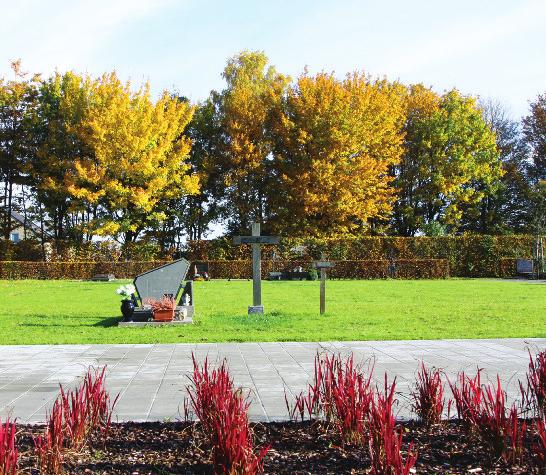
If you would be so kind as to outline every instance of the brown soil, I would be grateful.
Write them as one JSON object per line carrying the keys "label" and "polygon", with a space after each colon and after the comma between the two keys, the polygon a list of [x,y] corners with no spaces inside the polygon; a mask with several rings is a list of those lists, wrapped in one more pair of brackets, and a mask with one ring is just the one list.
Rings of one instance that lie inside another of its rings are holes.
{"label": "brown soil", "polygon": [[[92,444],[92,449],[79,454],[68,454],[65,463],[66,472],[72,474],[213,474],[208,448],[199,435],[196,423],[125,423],[114,425],[104,445],[98,442]],[[264,460],[265,473],[276,474],[364,474],[369,472],[369,459],[366,447],[341,447],[338,439],[327,431],[323,423],[271,423],[254,425],[257,445],[271,444],[271,448]],[[412,441],[419,454],[416,469],[416,473],[438,474],[489,473],[502,474],[522,474],[533,473],[530,465],[508,466],[502,461],[488,455],[488,451],[474,439],[466,435],[457,421],[434,427],[429,433],[416,423],[404,423],[404,443]],[[37,473],[31,436],[42,432],[44,428],[33,426],[19,426],[20,473]]]}

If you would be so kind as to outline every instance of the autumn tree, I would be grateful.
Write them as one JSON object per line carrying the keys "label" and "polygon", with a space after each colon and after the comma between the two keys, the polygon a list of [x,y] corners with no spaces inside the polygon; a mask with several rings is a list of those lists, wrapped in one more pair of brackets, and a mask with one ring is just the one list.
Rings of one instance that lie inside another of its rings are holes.
{"label": "autumn tree", "polygon": [[198,192],[198,178],[190,173],[190,167],[187,161],[191,145],[183,130],[192,118],[193,109],[187,102],[171,96],[166,92],[155,102],[151,99],[148,83],[137,91],[132,91],[129,83],[123,84],[112,72],[91,83],[90,104],[86,116],[76,130],[79,139],[85,144],[89,152],[77,158],[73,171],[69,171],[65,178],[67,188],[73,197],[92,205],[99,205],[103,212],[88,224],[99,235],[122,236],[125,243],[134,242],[146,227],[155,227],[167,217],[169,210],[163,205],[167,200]]}
{"label": "autumn tree", "polygon": [[271,111],[279,101],[287,86],[289,79],[276,71],[273,66],[268,66],[268,60],[264,53],[245,51],[228,60],[223,73],[227,86],[221,93],[212,95],[221,128],[219,132],[222,144],[216,155],[217,165],[221,171],[224,190],[222,199],[225,204],[225,217],[230,232],[248,231],[251,221],[267,222],[269,204],[267,191],[270,185],[271,170],[269,160],[271,153],[271,142],[267,132],[267,125]]}
{"label": "autumn tree", "polygon": [[322,73],[312,76],[304,73],[288,91],[271,126],[275,144],[272,167],[278,182],[271,191],[273,205],[271,218],[272,229],[283,234],[327,236],[352,234],[366,230],[370,219],[388,217],[395,195],[388,172],[389,168],[399,161],[402,151],[402,136],[400,132],[404,115],[401,98],[396,86],[381,80],[373,80],[360,73],[349,74],[344,80],[337,80],[333,74]]}
{"label": "autumn tree", "polygon": [[405,130],[405,150],[399,166],[394,169],[396,187],[399,191],[402,201],[398,207],[399,213],[393,224],[400,235],[413,235],[419,230],[423,231],[433,223],[449,227],[452,231],[457,229],[461,222],[464,207],[480,202],[488,194],[494,192],[502,175],[502,171],[494,133],[484,119],[475,99],[462,95],[456,90],[448,91],[436,101],[432,92],[418,86],[410,95]]}

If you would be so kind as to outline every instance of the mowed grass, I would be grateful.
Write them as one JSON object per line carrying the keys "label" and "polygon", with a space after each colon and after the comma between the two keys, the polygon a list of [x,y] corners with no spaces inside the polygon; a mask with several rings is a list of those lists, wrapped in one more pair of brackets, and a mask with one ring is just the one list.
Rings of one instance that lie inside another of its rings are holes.
{"label": "mowed grass", "polygon": [[405,339],[546,337],[546,285],[514,281],[455,279],[432,281],[407,281],[387,280],[365,281],[327,281],[327,314],[319,316],[319,282],[263,282],[263,300],[267,314],[247,316],[247,307],[251,302],[252,289],[250,281],[224,281],[196,282],[195,287],[196,314],[193,325],[173,327],[118,328],[120,302],[115,290],[120,283],[98,283],[75,281],[0,281],[0,344],[42,344],[200,342],[371,340]]}

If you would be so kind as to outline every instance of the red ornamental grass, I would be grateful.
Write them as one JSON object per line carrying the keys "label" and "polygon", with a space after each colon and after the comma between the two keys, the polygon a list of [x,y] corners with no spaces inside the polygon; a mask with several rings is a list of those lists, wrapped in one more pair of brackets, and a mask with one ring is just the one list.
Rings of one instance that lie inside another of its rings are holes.
{"label": "red ornamental grass", "polygon": [[384,393],[378,392],[375,398],[372,398],[369,420],[369,437],[368,442],[371,461],[371,473],[375,475],[408,475],[415,464],[418,456],[412,452],[413,445],[410,444],[405,462],[401,452],[403,435],[401,430],[397,430],[393,409],[396,379],[388,386],[386,373],[385,375],[385,388]]}
{"label": "red ornamental grass", "polygon": [[264,447],[256,454],[253,447],[253,434],[249,425],[247,412],[250,403],[243,395],[241,389],[235,389],[225,362],[216,370],[210,370],[207,359],[201,369],[192,354],[193,362],[193,372],[191,378],[192,384],[188,389],[191,408],[202,424],[203,431],[212,446],[212,457],[215,473],[228,474],[254,474],[262,471],[263,459],[270,447]]}
{"label": "red ornamental grass", "polygon": [[2,424],[0,422],[0,475],[14,475],[17,473],[18,465],[18,457],[19,453],[16,447],[16,424],[11,422],[9,418]]}
{"label": "red ornamental grass", "polygon": [[119,398],[119,393],[111,403],[109,392],[105,388],[105,374],[106,366],[101,369],[97,369],[93,371],[89,369],[86,375],[81,389],[84,394],[87,407],[87,414],[88,424],[90,431],[100,431],[104,438],[107,434],[111,426],[111,421],[114,408]]}
{"label": "red ornamental grass", "polygon": [[117,401],[117,397],[111,405],[110,398],[105,386],[105,367],[95,370],[89,369],[84,378],[82,385],[74,390],[64,391],[61,385],[60,392],[60,399],[63,411],[63,416],[66,433],[66,445],[77,450],[81,449],[87,443],[90,436],[95,433],[99,432],[105,437],[110,427],[113,408]]}
{"label": "red ornamental grass", "polygon": [[544,419],[538,419],[535,425],[536,433],[536,442],[532,445],[532,449],[534,460],[535,466],[539,469],[539,473],[546,473],[546,425]]}
{"label": "red ornamental grass", "polygon": [[306,412],[309,418],[320,417],[333,424],[337,433],[339,433],[344,443],[355,443],[362,442],[365,432],[365,425],[368,417],[372,395],[370,387],[373,369],[369,371],[366,377],[358,367],[354,365],[353,354],[344,359],[341,355],[321,356],[317,354],[315,358],[314,378],[307,391],[297,396],[294,405],[291,409],[285,395],[290,416],[295,420],[298,414],[303,421]]}
{"label": "red ornamental grass", "polygon": [[535,407],[536,411],[539,415],[546,416],[546,349],[537,354],[534,360],[530,352],[529,353],[530,361],[527,376],[528,388],[531,394],[532,401]]}
{"label": "red ornamental grass", "polygon": [[[325,399],[329,399],[325,393],[330,394],[330,391],[324,389],[328,384],[324,377],[324,367],[327,366],[326,361],[320,358],[320,354],[315,356],[315,366],[313,383],[308,386],[306,395],[303,391],[297,396],[293,407],[290,407],[285,391],[284,397],[289,414],[292,420],[297,420],[298,415],[303,422],[306,412],[309,419],[316,417],[327,417],[330,413],[328,409],[331,405],[322,403]],[[328,415],[324,414],[328,411]],[[325,359],[328,360],[328,355]]]}
{"label": "red ornamental grass", "polygon": [[33,438],[38,464],[39,472],[46,474],[58,474],[62,473],[64,435],[63,424],[63,409],[60,400],[56,400],[54,404],[52,410],[47,419],[46,431],[44,435]]}
{"label": "red ornamental grass", "polygon": [[483,390],[481,384],[481,370],[479,370],[474,378],[469,377],[463,372],[459,373],[457,377],[457,381],[454,385],[448,380],[454,399],[459,419],[463,422],[468,430],[472,429],[476,414],[479,410],[482,402],[483,394]]}
{"label": "red ornamental grass", "polygon": [[488,445],[496,456],[501,456],[507,461],[514,463],[521,459],[523,455],[523,441],[526,430],[526,422],[519,422],[517,408],[514,404],[507,413],[506,402],[505,404],[506,395],[501,386],[500,379],[498,375],[496,385],[487,385],[483,393],[483,400],[479,409],[474,415],[473,424],[482,441]]}
{"label": "red ornamental grass", "polygon": [[515,463],[523,457],[524,451],[523,444],[527,427],[525,421],[519,421],[517,408],[515,404],[508,410],[506,406],[506,395],[501,386],[500,379],[497,375],[496,385],[482,386],[480,378],[480,370],[474,378],[467,377],[464,372],[458,375],[458,384],[451,385],[459,418],[464,422],[468,430],[472,431],[478,435],[483,443],[487,445],[495,456],[501,456],[508,462]]}
{"label": "red ornamental grass", "polygon": [[414,401],[413,408],[416,413],[426,427],[430,427],[431,425],[440,423],[442,416],[445,403],[444,396],[444,387],[441,377],[441,371],[438,369],[428,369],[422,361],[417,377],[417,381],[415,391],[411,393]]}
{"label": "red ornamental grass", "polygon": [[87,413],[87,406],[84,393],[79,389],[72,391],[65,392],[61,385],[59,400],[62,407],[66,440],[67,446],[77,450],[81,449],[86,443],[89,431]]}

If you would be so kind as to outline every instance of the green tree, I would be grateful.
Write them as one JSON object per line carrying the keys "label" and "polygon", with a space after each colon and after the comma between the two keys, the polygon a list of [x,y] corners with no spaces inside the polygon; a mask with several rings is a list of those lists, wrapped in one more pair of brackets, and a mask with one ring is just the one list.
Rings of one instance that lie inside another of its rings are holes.
{"label": "green tree", "polygon": [[530,168],[530,175],[532,180],[537,183],[541,180],[546,180],[546,93],[538,96],[536,100],[530,104],[530,114],[523,119],[523,132],[527,143],[531,151],[532,166]]}
{"label": "green tree", "polygon": [[35,130],[35,152],[29,163],[30,183],[36,194],[36,198],[49,218],[49,228],[54,238],[59,239],[71,238],[81,241],[83,237],[81,233],[82,226],[96,213],[96,206],[92,208],[87,207],[79,200],[74,199],[66,187],[65,178],[68,172],[75,173],[74,164],[80,156],[90,156],[91,152],[75,132],[87,115],[90,101],[91,79],[71,72],[63,74],[56,73],[41,83],[39,90],[37,115],[38,119]]}
{"label": "green tree", "polygon": [[211,224],[227,213],[226,207],[222,200],[225,192],[223,170],[221,166],[224,148],[222,124],[217,106],[218,101],[213,92],[209,99],[197,105],[192,119],[187,128],[187,134],[193,143],[189,158],[193,173],[199,176],[200,186],[199,193],[183,197],[177,204],[179,220],[188,238],[196,240],[202,239],[209,230]]}
{"label": "green tree", "polygon": [[488,234],[523,233],[528,231],[529,207],[530,203],[529,198],[530,188],[527,174],[528,156],[528,148],[522,139],[520,126],[517,122],[510,119],[507,112],[500,103],[491,100],[487,100],[480,103],[484,118],[495,134],[498,152],[503,174],[498,187],[488,191],[480,202],[463,207],[463,214],[461,225],[462,230]]}
{"label": "green tree", "polygon": [[[529,225],[531,230],[537,237],[537,255],[543,252],[543,246],[544,234],[546,230],[546,93],[539,95],[535,101],[531,103],[529,115],[524,118],[523,123],[523,130],[526,142],[530,148],[531,154],[531,162],[528,167],[528,171],[530,186],[530,202]],[[540,263],[542,274],[546,271],[546,263],[543,257]]]}
{"label": "green tree", "polygon": [[[424,226],[434,221],[449,227],[452,232],[460,227],[464,208],[480,202],[485,196],[495,191],[503,174],[496,143],[495,134],[483,118],[482,113],[474,98],[461,95],[458,91],[452,90],[442,95],[437,104],[414,111],[409,108],[405,132],[406,150],[400,165],[394,168],[395,186],[400,190],[401,202],[397,205],[399,215],[394,221],[395,227],[400,235],[413,235]],[[420,93],[430,94],[424,90]]]}
{"label": "green tree", "polygon": [[26,168],[32,149],[33,131],[37,98],[37,89],[40,77],[36,75],[30,77],[21,70],[20,61],[13,61],[12,68],[15,76],[13,80],[6,80],[0,77],[0,182],[2,186],[0,197],[2,201],[1,220],[1,234],[5,242],[9,240],[13,225],[11,215],[14,210],[14,200],[17,186],[25,185],[27,178]]}

